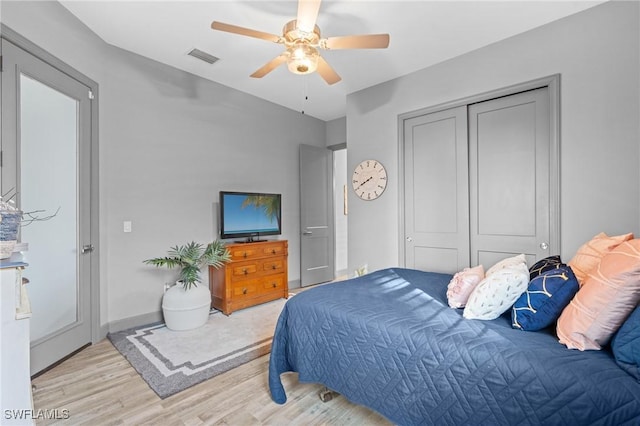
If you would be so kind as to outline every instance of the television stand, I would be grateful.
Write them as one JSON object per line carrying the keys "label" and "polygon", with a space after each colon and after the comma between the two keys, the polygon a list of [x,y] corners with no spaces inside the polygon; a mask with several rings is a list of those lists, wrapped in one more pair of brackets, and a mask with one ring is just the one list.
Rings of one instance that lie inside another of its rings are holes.
{"label": "television stand", "polygon": [[259,242],[245,242],[226,244],[227,249],[231,255],[231,260],[218,270],[209,266],[209,283],[212,299],[212,307],[221,311],[226,315],[230,315],[234,311],[281,298],[288,298],[288,240],[276,240],[270,241],[264,240]]}

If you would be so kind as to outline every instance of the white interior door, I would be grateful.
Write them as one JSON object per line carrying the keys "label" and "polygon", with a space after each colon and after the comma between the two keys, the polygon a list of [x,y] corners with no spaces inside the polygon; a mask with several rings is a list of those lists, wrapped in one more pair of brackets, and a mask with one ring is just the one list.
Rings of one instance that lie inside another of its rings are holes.
{"label": "white interior door", "polygon": [[12,153],[7,158],[15,169],[15,178],[3,174],[3,192],[16,188],[20,208],[38,218],[56,213],[52,219],[23,225],[20,239],[30,245],[26,255],[29,266],[24,274],[30,281],[28,288],[32,311],[31,326],[31,373],[35,374],[91,341],[90,258],[90,109],[89,88],[74,79],[28,53],[3,40],[4,71],[2,75],[3,91],[3,111],[10,110],[15,121],[2,121],[9,129],[3,135],[3,149]]}
{"label": "white interior door", "polygon": [[331,151],[325,148],[300,145],[300,190],[301,220],[301,287],[333,280],[335,274],[333,209],[332,174],[333,155]]}

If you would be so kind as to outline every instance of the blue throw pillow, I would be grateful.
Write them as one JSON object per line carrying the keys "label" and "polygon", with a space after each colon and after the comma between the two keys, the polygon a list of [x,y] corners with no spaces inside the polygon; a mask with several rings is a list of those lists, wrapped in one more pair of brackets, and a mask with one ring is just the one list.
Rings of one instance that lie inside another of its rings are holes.
{"label": "blue throw pillow", "polygon": [[619,366],[640,381],[640,306],[639,304],[619,329],[612,339],[611,344],[613,354]]}
{"label": "blue throw pillow", "polygon": [[532,280],[540,274],[549,270],[555,269],[561,266],[566,266],[561,260],[560,255],[554,255],[540,260],[530,267],[529,271],[530,273],[530,280]]}
{"label": "blue throw pillow", "polygon": [[530,281],[528,288],[519,298],[512,307],[512,327],[528,331],[536,331],[546,328],[554,323],[579,289],[579,284],[573,272],[569,266],[564,265],[545,271]]}

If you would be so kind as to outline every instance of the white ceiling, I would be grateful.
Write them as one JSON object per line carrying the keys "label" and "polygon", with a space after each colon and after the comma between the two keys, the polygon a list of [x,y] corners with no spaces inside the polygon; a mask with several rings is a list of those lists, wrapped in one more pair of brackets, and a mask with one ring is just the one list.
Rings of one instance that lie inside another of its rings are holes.
{"label": "white ceiling", "polygon": [[[232,0],[188,1],[128,1],[62,0],[63,5],[103,39],[110,44],[298,111],[328,121],[345,115],[346,96],[361,89],[390,80],[578,12],[603,2],[574,0],[566,1],[431,1],[325,0],[321,5],[317,23],[324,37],[358,34],[390,33],[390,47],[385,49],[320,51],[322,55],[343,79],[330,87],[316,73],[305,76],[291,74],[284,64],[261,79],[249,78],[250,74],[281,53],[283,46],[271,42],[213,30],[209,27],[214,20],[280,35],[284,24],[296,17],[297,5],[295,1],[254,1]],[[211,66],[186,54],[195,47],[221,59]]]}

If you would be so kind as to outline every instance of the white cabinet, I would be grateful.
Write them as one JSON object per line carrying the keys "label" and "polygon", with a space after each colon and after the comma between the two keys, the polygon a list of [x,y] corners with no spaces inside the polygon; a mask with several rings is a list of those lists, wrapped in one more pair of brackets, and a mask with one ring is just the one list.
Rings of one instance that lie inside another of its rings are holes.
{"label": "white cabinet", "polygon": [[29,332],[30,322],[28,312],[17,312],[17,309],[27,301],[24,294],[21,299],[22,273],[26,264],[19,259],[12,258],[0,261],[0,314],[1,318],[0,339],[0,399],[1,403],[0,424],[5,425],[32,425],[34,416],[32,404],[30,372],[30,343]]}

